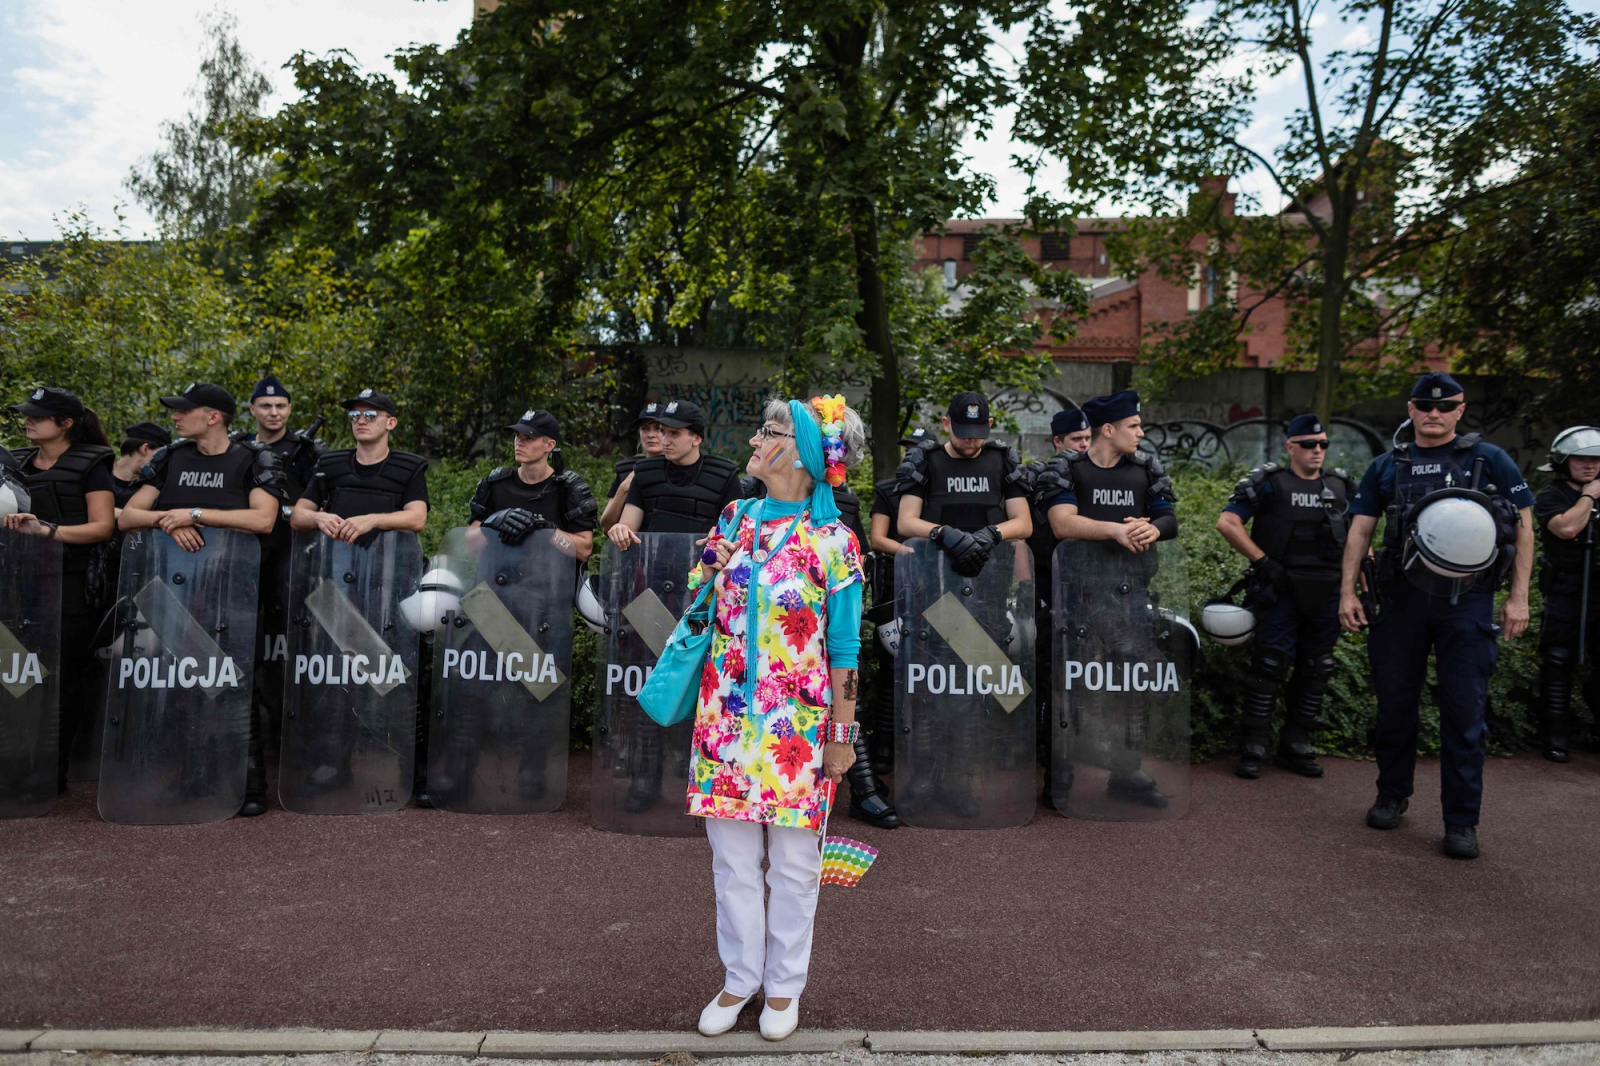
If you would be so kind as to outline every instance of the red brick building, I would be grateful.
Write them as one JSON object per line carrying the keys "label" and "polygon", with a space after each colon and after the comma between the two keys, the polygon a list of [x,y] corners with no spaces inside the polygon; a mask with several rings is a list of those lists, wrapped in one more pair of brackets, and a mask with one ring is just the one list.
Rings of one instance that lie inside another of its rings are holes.
{"label": "red brick building", "polygon": [[[1090,286],[1090,310],[1067,345],[1043,344],[1057,361],[1111,362],[1136,360],[1142,338],[1158,323],[1181,321],[1184,316],[1205,307],[1225,279],[1201,276],[1186,288],[1149,273],[1133,279],[1118,276],[1111,267],[1105,246],[1106,236],[1121,223],[1118,219],[1077,219],[1076,233],[1068,237],[1047,235],[1022,241],[1029,254],[1052,267],[1077,272]],[[940,267],[953,290],[974,267],[970,259],[986,227],[1022,223],[1019,219],[950,220],[943,231],[923,235],[917,268]],[[1273,300],[1251,313],[1251,330],[1242,339],[1241,367],[1274,366],[1284,355],[1285,308],[1281,300]],[[1240,302],[1246,307],[1252,303],[1247,292]],[[1231,209],[1232,194],[1225,209]]]}

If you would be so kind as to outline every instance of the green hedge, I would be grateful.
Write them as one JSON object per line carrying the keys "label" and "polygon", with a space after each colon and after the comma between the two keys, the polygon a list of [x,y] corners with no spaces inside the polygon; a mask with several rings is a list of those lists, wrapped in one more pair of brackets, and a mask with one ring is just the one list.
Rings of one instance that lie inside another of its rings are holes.
{"label": "green hedge", "polygon": [[[1180,539],[1189,564],[1191,615],[1197,618],[1200,602],[1224,593],[1242,573],[1244,562],[1214,530],[1215,521],[1242,470],[1207,471],[1186,466],[1173,472],[1179,498]],[[1499,665],[1491,685],[1489,721],[1492,750],[1499,755],[1530,748],[1537,743],[1536,724],[1530,710],[1538,673],[1537,628],[1540,604],[1537,590],[1533,593],[1534,631],[1500,645]],[[1192,690],[1193,758],[1201,762],[1233,752],[1238,706],[1238,681],[1248,662],[1250,644],[1229,649],[1206,640]],[[1354,757],[1370,757],[1375,704],[1369,679],[1364,634],[1344,634],[1334,652],[1338,667],[1324,714],[1325,728],[1318,742],[1325,753]],[[471,465],[448,463],[430,469],[431,518],[422,538],[424,550],[432,554],[447,529],[465,522],[468,501],[478,480],[497,464],[510,462],[509,455]],[[594,634],[581,625],[575,629],[572,738],[575,746],[588,746],[597,707],[594,679],[599,645]],[[567,457],[568,466],[586,476],[601,503],[611,480],[613,459],[575,453]],[[1433,668],[1423,695],[1420,743],[1426,754],[1438,751],[1437,711],[1433,696]],[[1599,740],[1578,696],[1582,746],[1591,747]],[[598,540],[591,566],[598,567],[602,543]],[[863,655],[863,665],[870,671],[873,656]]]}

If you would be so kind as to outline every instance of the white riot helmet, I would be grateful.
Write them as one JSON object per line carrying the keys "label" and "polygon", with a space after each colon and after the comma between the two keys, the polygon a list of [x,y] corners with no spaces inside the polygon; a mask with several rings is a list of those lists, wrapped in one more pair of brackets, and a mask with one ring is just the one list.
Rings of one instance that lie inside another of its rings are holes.
{"label": "white riot helmet", "polygon": [[1402,558],[1403,569],[1410,580],[1425,591],[1454,598],[1470,588],[1481,575],[1493,567],[1500,554],[1499,531],[1488,497],[1473,490],[1450,488],[1432,493],[1418,502],[1412,512]]}
{"label": "white riot helmet", "polygon": [[1228,646],[1240,645],[1250,640],[1256,627],[1256,618],[1250,609],[1222,600],[1209,601],[1202,607],[1200,625],[1205,634],[1217,643]]}
{"label": "white riot helmet", "polygon": [[1557,434],[1550,447],[1549,462],[1537,468],[1544,472],[1550,472],[1565,463],[1571,456],[1600,457],[1600,427],[1580,426],[1566,429]]}
{"label": "white riot helmet", "polygon": [[435,633],[442,628],[448,615],[459,610],[463,584],[454,572],[444,567],[437,566],[424,574],[415,593],[401,601],[399,607],[407,621],[418,633]]}
{"label": "white riot helmet", "polygon": [[599,635],[605,635],[608,627],[605,612],[597,596],[586,575],[580,572],[575,593],[575,603],[577,610],[585,625],[592,631]]}
{"label": "white riot helmet", "polygon": [[5,476],[5,471],[0,470],[0,517],[18,513],[31,513],[31,498],[26,488],[19,482]]}
{"label": "white riot helmet", "polygon": [[901,622],[897,617],[890,621],[876,626],[877,638],[881,647],[891,656],[897,655],[901,640]]}

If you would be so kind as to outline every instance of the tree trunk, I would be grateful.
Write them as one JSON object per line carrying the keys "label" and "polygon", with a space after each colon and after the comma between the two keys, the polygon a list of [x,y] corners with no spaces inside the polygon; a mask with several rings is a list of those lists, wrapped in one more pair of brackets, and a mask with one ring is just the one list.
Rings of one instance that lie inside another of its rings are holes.
{"label": "tree trunk", "polygon": [[1324,250],[1324,283],[1322,291],[1317,346],[1315,412],[1324,425],[1329,424],[1336,408],[1343,347],[1342,313],[1347,287],[1345,273],[1347,261],[1348,222],[1336,208],[1329,226],[1329,233]]}
{"label": "tree trunk", "polygon": [[879,262],[879,233],[874,205],[867,203],[857,209],[852,227],[858,291],[862,304],[857,320],[865,347],[877,357],[879,367],[870,385],[870,429],[874,481],[891,476],[900,461],[898,440],[900,435],[900,382],[898,365],[890,333],[887,302]]}

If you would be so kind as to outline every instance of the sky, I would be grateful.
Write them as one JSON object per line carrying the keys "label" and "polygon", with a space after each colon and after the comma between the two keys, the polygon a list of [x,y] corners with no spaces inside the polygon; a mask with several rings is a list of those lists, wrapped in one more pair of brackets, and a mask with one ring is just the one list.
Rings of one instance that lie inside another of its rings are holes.
{"label": "sky", "polygon": [[[0,240],[44,240],[59,236],[58,215],[79,208],[106,230],[115,228],[120,210],[126,237],[153,236],[154,221],[130,196],[124,184],[129,169],[160,147],[161,123],[186,115],[201,56],[203,18],[221,8],[234,13],[242,46],[274,79],[276,91],[269,108],[292,98],[293,87],[283,65],[294,53],[346,49],[366,71],[394,72],[388,56],[411,43],[449,44],[470,22],[474,0],[2,0],[0,8]],[[1001,114],[988,140],[969,137],[966,146],[973,168],[996,179],[997,197],[985,213],[992,218],[1020,216],[1028,180],[1009,163],[1018,147],[1009,140],[1007,116]],[[1269,157],[1297,97],[1299,72],[1293,69],[1262,85],[1255,119],[1241,139]],[[1271,211],[1283,206],[1260,174],[1234,186]],[[1323,47],[1353,42],[1364,27],[1320,25]],[[1577,9],[1595,12],[1600,0],[1578,0]],[[1001,44],[1015,53],[1021,40],[1007,40]]]}

